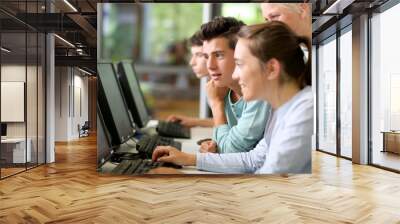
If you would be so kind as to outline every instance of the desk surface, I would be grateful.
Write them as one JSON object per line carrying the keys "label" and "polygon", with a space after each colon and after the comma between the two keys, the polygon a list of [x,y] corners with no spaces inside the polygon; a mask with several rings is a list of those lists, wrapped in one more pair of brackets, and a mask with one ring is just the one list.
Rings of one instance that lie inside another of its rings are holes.
{"label": "desk surface", "polygon": [[[5,139],[1,139],[1,143],[15,143],[13,144],[23,142],[25,141],[25,138],[7,138]],[[31,141],[30,140],[28,137],[27,141]]]}
{"label": "desk surface", "polygon": [[394,131],[381,131],[381,133],[388,134],[400,134],[400,131],[396,131],[398,130]]}

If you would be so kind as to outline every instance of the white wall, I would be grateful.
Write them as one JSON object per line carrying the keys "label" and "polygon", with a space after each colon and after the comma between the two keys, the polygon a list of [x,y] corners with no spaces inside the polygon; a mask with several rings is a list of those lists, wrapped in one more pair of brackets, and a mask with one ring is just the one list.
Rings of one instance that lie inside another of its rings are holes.
{"label": "white wall", "polygon": [[[37,119],[36,110],[37,105],[36,92],[36,80],[32,79],[34,75],[36,77],[36,66],[29,66],[25,67],[25,65],[9,64],[11,65],[1,65],[1,81],[9,81],[13,82],[17,81],[26,83],[26,74],[28,77],[28,81],[31,88],[27,88],[27,103],[30,107],[27,112],[28,128],[28,137],[34,131],[36,138],[36,123]],[[25,130],[26,122],[7,122],[7,137],[25,137]],[[1,108],[1,110],[5,110],[8,108]]]}
{"label": "white wall", "polygon": [[[82,74],[79,70],[75,70],[74,81],[73,86],[74,84],[74,93],[73,91],[74,96],[72,96],[74,100],[74,108],[73,108],[75,113],[72,113],[73,118],[72,121],[72,127],[71,134],[75,139],[79,135],[77,126],[79,125],[77,124],[83,125],[85,121],[88,121],[88,80],[87,76],[83,77],[76,74]],[[78,90],[80,90],[80,93],[78,93]],[[78,110],[81,109],[81,111]]]}
{"label": "white wall", "polygon": [[[83,125],[88,119],[88,78],[82,76],[83,74],[77,69],[69,67],[56,67],[56,78],[55,109],[55,120],[56,126],[55,141],[67,141],[79,138],[78,128],[78,124]],[[81,112],[80,114],[79,106],[81,106]]]}
{"label": "white wall", "polygon": [[[25,69],[26,69],[25,65],[2,65],[1,68],[1,76],[2,81],[20,81],[25,82],[25,76],[26,72]],[[33,68],[28,66],[28,70],[32,69]]]}
{"label": "white wall", "polygon": [[69,70],[67,67],[56,67],[55,70],[55,141],[68,141],[68,129],[69,105],[68,101],[69,99],[68,93],[69,83],[70,83]]}
{"label": "white wall", "polygon": [[[30,71],[34,67],[30,67],[26,68],[25,65],[19,65],[15,64],[13,65],[2,65],[1,68],[1,81],[4,82],[26,82],[25,77],[26,79],[26,69],[28,69],[28,74],[30,74],[29,70]],[[24,122],[10,122],[12,123],[8,123],[8,136],[11,137],[24,137],[25,135],[25,126]],[[1,108],[1,111],[9,109],[7,108]]]}
{"label": "white wall", "polygon": [[[44,153],[45,148],[44,135],[45,133],[44,128],[45,124],[44,111],[44,84],[43,80],[44,76],[41,66],[36,66],[21,64],[3,64],[1,67],[1,81],[20,82],[24,82],[26,87],[26,107],[25,105],[21,108],[23,113],[26,113],[26,120],[23,122],[7,122],[7,137],[12,138],[25,138],[25,135],[30,140],[31,146],[30,144],[32,159],[35,163],[37,158],[39,159],[38,163],[44,163]],[[10,110],[10,108],[1,108],[1,110]]]}

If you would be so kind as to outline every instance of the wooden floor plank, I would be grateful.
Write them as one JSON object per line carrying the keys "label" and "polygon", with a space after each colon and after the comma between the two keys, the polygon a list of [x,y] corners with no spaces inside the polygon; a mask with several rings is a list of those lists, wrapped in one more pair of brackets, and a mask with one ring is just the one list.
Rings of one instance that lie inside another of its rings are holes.
{"label": "wooden floor plank", "polygon": [[0,181],[0,223],[400,223],[400,175],[369,166],[355,165],[348,161],[318,152],[313,152],[313,173],[309,175],[291,175],[287,177],[273,175],[259,176],[230,176],[224,177],[182,176],[134,177],[101,175],[96,172],[96,137],[90,137],[67,143],[56,143],[56,163],[42,166]]}

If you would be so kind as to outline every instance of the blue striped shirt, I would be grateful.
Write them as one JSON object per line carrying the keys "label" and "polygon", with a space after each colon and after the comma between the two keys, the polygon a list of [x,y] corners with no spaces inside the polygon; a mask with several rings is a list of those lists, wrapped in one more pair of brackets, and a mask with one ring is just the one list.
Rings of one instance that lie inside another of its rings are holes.
{"label": "blue striped shirt", "polygon": [[267,123],[265,130],[265,135],[255,148],[249,152],[221,154],[211,153],[197,153],[196,163],[197,169],[215,172],[228,173],[248,173],[265,174],[288,173],[311,173],[311,141],[313,132],[314,100],[312,91],[310,87],[306,87],[290,100],[275,111],[273,111],[271,117]]}

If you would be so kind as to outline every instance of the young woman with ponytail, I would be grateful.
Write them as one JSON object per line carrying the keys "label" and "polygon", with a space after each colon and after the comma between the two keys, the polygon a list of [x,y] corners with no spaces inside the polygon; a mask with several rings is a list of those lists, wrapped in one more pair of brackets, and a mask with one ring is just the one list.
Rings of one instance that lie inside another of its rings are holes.
{"label": "young woman with ponytail", "polygon": [[273,21],[268,23],[242,27],[238,35],[239,39],[234,53],[236,65],[233,78],[239,80],[244,100],[248,101],[257,100],[264,100],[272,105],[272,113],[266,125],[263,138],[254,149],[248,152],[220,154],[210,153],[187,154],[170,147],[158,147],[153,154],[153,160],[171,162],[176,164],[196,166],[200,170],[227,173],[249,173],[264,174],[287,173],[311,173],[311,139],[313,132],[313,111],[314,101],[311,86],[311,55],[305,56],[302,48],[306,47],[309,55],[311,51],[308,38],[298,36],[283,22]]}

